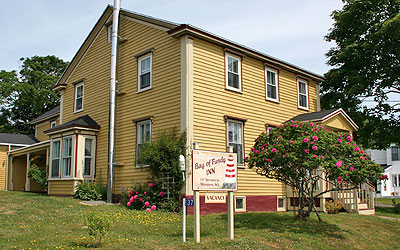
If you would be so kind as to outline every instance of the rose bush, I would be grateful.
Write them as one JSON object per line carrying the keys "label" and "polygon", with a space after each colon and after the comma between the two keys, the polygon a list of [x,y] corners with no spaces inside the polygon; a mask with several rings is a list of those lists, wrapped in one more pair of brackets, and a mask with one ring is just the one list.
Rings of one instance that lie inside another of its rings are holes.
{"label": "rose bush", "polygon": [[[250,168],[255,169],[258,174],[266,177],[275,179],[291,187],[298,193],[299,201],[299,206],[298,217],[305,220],[310,214],[314,206],[315,199],[324,193],[342,189],[350,183],[355,187],[367,181],[374,181],[380,177],[382,172],[382,168],[369,159],[367,153],[358,146],[350,133],[344,132],[334,132],[321,125],[317,125],[312,122],[289,121],[270,130],[261,134],[255,141],[255,143],[245,161]],[[316,192],[318,183],[321,179],[331,184],[329,189],[322,192]]]}

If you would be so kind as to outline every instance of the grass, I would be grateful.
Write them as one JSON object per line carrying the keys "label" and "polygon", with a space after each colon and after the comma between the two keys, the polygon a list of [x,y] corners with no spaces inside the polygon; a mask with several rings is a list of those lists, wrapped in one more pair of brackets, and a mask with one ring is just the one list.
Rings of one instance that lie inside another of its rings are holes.
{"label": "grass", "polygon": [[[382,204],[391,205],[393,204],[392,201],[394,199],[390,198],[378,198],[377,201],[378,199],[378,204]],[[400,202],[400,198],[396,198],[395,200],[396,202]]]}
{"label": "grass", "polygon": [[113,205],[104,205],[91,207],[82,205],[78,201],[71,198],[51,197],[39,194],[16,192],[0,192],[0,249],[88,249],[95,241],[88,236],[87,228],[82,224],[82,216],[92,211],[98,211],[111,218],[114,223],[112,232],[105,237],[102,249],[241,249],[394,249],[400,249],[397,243],[400,235],[400,221],[381,219],[375,216],[366,216],[343,213],[336,215],[322,214],[323,222],[319,222],[314,214],[307,222],[294,221],[291,213],[248,213],[235,215],[235,240],[227,240],[227,218],[226,214],[207,215],[201,217],[201,243],[193,244],[192,217],[188,217],[188,242],[182,244],[181,233],[181,215],[161,212],[144,212],[132,211]]}

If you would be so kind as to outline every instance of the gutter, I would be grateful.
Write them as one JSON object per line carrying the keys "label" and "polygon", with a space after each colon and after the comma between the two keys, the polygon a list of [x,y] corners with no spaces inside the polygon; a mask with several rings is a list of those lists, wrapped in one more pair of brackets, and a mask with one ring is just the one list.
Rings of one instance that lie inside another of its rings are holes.
{"label": "gutter", "polygon": [[108,157],[108,165],[107,188],[107,203],[112,203],[113,178],[114,153],[114,141],[115,119],[115,110],[116,88],[116,75],[117,59],[118,27],[119,16],[120,6],[120,0],[114,0],[113,18],[112,29],[111,59],[111,69],[110,92],[110,105],[109,128],[109,133],[108,150],[109,148]]}

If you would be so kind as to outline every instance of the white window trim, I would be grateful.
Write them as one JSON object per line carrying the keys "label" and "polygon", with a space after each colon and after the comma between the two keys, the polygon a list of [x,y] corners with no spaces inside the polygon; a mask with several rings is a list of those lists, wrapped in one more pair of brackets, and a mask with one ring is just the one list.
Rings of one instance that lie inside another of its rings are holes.
{"label": "white window trim", "polygon": [[[78,84],[75,86],[75,90],[74,105],[74,113],[80,112],[83,111],[84,105],[84,83],[80,83],[82,84]],[[77,94],[77,87],[78,89],[81,85],[82,87],[82,105],[81,109],[77,110],[76,108]]]}
{"label": "white window trim", "polygon": [[145,164],[138,164],[137,161],[138,154],[139,136],[139,129],[138,129],[140,125],[144,124],[149,123],[150,127],[149,125],[150,135],[149,142],[151,142],[152,136],[152,119],[147,119],[145,120],[144,120],[136,122],[136,144],[135,157],[136,167],[138,168],[145,167],[149,167],[149,165]]}
{"label": "white window trim", "polygon": [[[390,152],[391,160],[397,162],[395,161],[400,161],[400,155],[399,151],[400,153],[400,148],[396,146],[391,146],[390,148]],[[398,159],[393,159],[393,148],[397,148],[398,152]]]}
{"label": "white window trim", "polygon": [[[84,136],[83,139],[84,144],[83,145],[83,157],[82,170],[82,174],[84,178],[93,178],[94,176],[95,167],[96,151],[96,137],[94,136]],[[89,175],[85,175],[85,168],[84,170],[85,164],[85,158],[86,160],[85,151],[86,146],[85,148],[86,139],[92,139],[92,150],[90,172],[92,173]]]}
{"label": "white window trim", "polygon": [[[229,122],[237,123],[242,125],[242,133],[241,137],[242,141],[242,151],[243,161],[245,157],[244,140],[244,122],[242,121],[235,120],[231,119],[227,119],[226,126],[226,133],[227,149],[229,146]],[[239,162],[237,163],[239,168],[244,168],[245,166],[244,161],[241,165]]]}
{"label": "white window trim", "polygon": [[[265,67],[265,92],[266,100],[271,101],[278,103],[279,103],[279,93],[278,70],[273,69],[268,67]],[[275,80],[276,86],[275,84],[276,90],[276,98],[274,98],[268,97],[268,85],[275,86],[271,84],[270,85],[267,81],[268,77],[268,71],[274,73],[275,75]]]}
{"label": "white window trim", "polygon": [[[306,80],[298,79],[297,80],[297,89],[298,97],[297,95],[298,104],[298,108],[300,109],[307,110],[308,112],[309,108],[309,104],[308,87],[308,82]],[[300,82],[305,83],[306,91],[306,95],[305,93],[306,99],[306,105],[307,105],[306,107],[300,106],[300,95],[303,95],[304,97],[304,94],[301,94],[299,90],[299,84]]]}
{"label": "white window trim", "polygon": [[[229,90],[237,92],[242,93],[242,58],[228,53],[225,53],[225,76],[226,84],[225,88]],[[229,81],[228,72],[228,58],[230,57],[238,60],[238,65],[239,83],[239,88],[236,88],[229,86],[228,81]]]}
{"label": "white window trim", "polygon": [[[62,151],[61,152],[61,168],[62,172],[61,175],[63,179],[68,178],[72,178],[74,175],[74,147],[75,149],[74,144],[75,141],[73,136],[67,136],[62,138],[61,147]],[[71,168],[70,175],[64,175],[64,140],[70,138],[71,140],[71,157],[70,155],[71,161]]]}
{"label": "white window trim", "polygon": [[[287,200],[286,197],[282,196],[277,196],[277,211],[286,211]],[[283,207],[279,207],[279,199],[283,199],[284,202]]]}
{"label": "white window trim", "polygon": [[[50,166],[49,175],[48,179],[59,179],[61,175],[61,170],[62,158],[62,154],[61,149],[62,145],[61,138],[60,139],[56,139],[51,141],[50,159]],[[58,165],[59,170],[59,174],[56,178],[56,176],[53,177],[52,175],[53,161],[53,146],[54,142],[56,142],[59,141],[59,150],[60,154],[58,160],[59,158],[59,167]]]}
{"label": "white window trim", "polygon": [[[57,125],[57,121],[52,121],[50,124],[50,128],[56,127]],[[53,125],[54,123],[54,127]]]}
{"label": "white window trim", "polygon": [[[138,58],[137,63],[138,61],[138,69],[137,76],[138,74],[137,85],[137,93],[139,93],[148,90],[152,89],[152,78],[153,64],[152,66],[153,60],[153,54],[151,53],[144,55]],[[141,65],[141,61],[146,59],[149,58],[150,58],[150,84],[148,87],[141,89],[140,87]]]}
{"label": "white window trim", "polygon": [[[246,196],[234,196],[234,204],[235,212],[244,212],[248,211],[246,209]],[[236,199],[243,199],[243,208],[239,209],[236,208]]]}

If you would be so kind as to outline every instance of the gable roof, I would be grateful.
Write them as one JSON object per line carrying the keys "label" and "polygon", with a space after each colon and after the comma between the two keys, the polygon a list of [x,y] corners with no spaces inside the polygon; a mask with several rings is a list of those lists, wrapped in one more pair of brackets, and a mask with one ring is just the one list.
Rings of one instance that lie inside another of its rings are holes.
{"label": "gable roof", "polygon": [[43,131],[47,134],[48,134],[66,129],[71,128],[75,128],[73,127],[80,128],[86,128],[90,129],[99,130],[100,129],[100,125],[96,122],[88,115],[84,115],[66,123],[60,124],[60,125],[53,128],[47,129],[49,130]]}
{"label": "gable roof", "polygon": [[[295,65],[242,45],[194,26],[189,24],[180,24],[157,18],[131,11],[125,9],[121,9],[119,14],[151,24],[165,28],[168,34],[174,37],[178,37],[187,34],[205,39],[209,41],[246,54],[271,64],[284,68],[289,71],[297,73],[313,79],[318,82],[325,80],[324,76],[309,71]],[[113,6],[108,5],[73,58],[53,89],[56,90],[67,87],[65,83],[69,76],[87,51],[99,32],[100,32],[103,26],[108,25],[107,21],[113,12]]]}
{"label": "gable roof", "polygon": [[15,145],[31,145],[36,143],[40,141],[37,139],[32,135],[16,134],[5,133],[0,133],[0,144]]}
{"label": "gable roof", "polygon": [[60,106],[58,106],[46,112],[38,117],[34,119],[29,123],[34,124],[35,124],[40,122],[51,118],[54,117],[58,116],[60,112]]}
{"label": "gable roof", "polygon": [[324,122],[326,121],[334,116],[341,114],[350,124],[355,130],[359,130],[357,125],[347,114],[342,108],[332,108],[334,109],[323,110],[316,112],[312,112],[303,114],[296,116],[289,120],[304,121]]}

